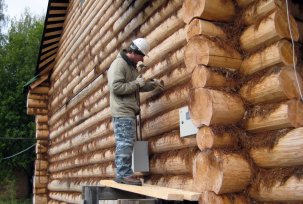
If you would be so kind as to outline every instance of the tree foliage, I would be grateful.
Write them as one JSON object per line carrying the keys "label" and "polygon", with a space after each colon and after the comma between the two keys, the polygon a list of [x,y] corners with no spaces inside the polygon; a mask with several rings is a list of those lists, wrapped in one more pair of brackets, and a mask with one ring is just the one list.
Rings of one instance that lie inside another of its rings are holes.
{"label": "tree foliage", "polygon": [[[23,94],[23,85],[34,76],[40,44],[43,28],[43,18],[32,17],[28,12],[25,12],[22,17],[18,20],[15,19],[10,22],[10,27],[7,34],[5,35],[0,44],[0,128],[0,138],[35,138],[34,119],[26,114],[26,95]],[[34,147],[29,151],[7,160],[2,160],[2,158],[12,155],[21,151],[32,145],[36,141],[32,140],[2,140],[0,142],[0,177],[9,176],[13,169],[23,168],[25,170],[30,173],[31,166],[34,159]],[[0,7],[0,14],[1,12],[1,5]],[[1,13],[0,15],[0,22],[1,20]],[[2,1],[0,0],[0,5]]]}

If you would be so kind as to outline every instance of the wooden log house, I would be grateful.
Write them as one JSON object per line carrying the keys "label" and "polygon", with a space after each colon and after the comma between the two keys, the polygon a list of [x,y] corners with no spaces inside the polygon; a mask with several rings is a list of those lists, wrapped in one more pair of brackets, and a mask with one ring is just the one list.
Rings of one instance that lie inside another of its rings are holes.
{"label": "wooden log house", "polygon": [[[27,114],[36,116],[36,156],[33,191],[33,203],[82,203],[81,187],[85,185],[100,185],[101,180],[114,178],[115,141],[109,109],[109,91],[107,85],[107,69],[120,50],[127,47],[134,38],[145,37],[152,47],[144,61],[148,68],[140,71],[147,80],[155,77],[164,81],[165,89],[161,92],[157,91],[141,94],[142,126],[143,139],[149,142],[150,172],[145,178],[145,183],[201,193],[199,203],[211,203],[229,204],[257,202],[303,202],[302,155],[303,139],[303,106],[302,99],[303,83],[302,54],[303,24],[302,3],[295,0],[196,0],[109,0],[105,1],[91,0],[49,0],[35,77],[27,86]],[[181,138],[179,127],[179,107],[188,106],[193,123],[198,129],[197,135]]]}

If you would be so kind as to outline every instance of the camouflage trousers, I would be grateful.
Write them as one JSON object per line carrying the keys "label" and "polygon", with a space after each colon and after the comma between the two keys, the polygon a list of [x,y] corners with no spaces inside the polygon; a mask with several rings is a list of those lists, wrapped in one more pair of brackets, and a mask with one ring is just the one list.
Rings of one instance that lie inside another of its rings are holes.
{"label": "camouflage trousers", "polygon": [[113,125],[116,143],[115,161],[116,169],[116,177],[117,179],[121,179],[125,177],[133,175],[133,172],[131,167],[132,163],[132,153],[135,140],[136,132],[136,119],[131,117],[114,117],[113,120]]}

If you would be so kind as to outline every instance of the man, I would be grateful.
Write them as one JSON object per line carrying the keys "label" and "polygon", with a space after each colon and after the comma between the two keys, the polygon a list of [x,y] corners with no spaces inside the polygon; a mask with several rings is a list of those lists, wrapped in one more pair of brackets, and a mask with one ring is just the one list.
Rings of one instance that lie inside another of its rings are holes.
{"label": "man", "polygon": [[116,168],[116,182],[133,185],[141,185],[141,181],[133,177],[133,172],[131,168],[133,146],[135,141],[136,131],[136,115],[139,114],[140,109],[139,104],[139,91],[150,91],[159,86],[163,88],[158,80],[150,80],[146,81],[143,77],[139,76],[137,68],[138,62],[142,62],[144,57],[149,52],[149,45],[145,38],[134,39],[127,50],[122,50],[112,63],[107,74],[110,93],[110,108],[113,119],[113,125],[116,142],[116,156],[115,160]]}

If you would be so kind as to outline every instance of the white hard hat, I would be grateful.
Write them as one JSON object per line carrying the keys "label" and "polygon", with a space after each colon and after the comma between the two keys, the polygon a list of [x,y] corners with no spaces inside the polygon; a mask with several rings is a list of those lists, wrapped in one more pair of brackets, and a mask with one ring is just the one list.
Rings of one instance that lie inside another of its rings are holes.
{"label": "white hard hat", "polygon": [[145,55],[147,55],[147,54],[149,51],[150,47],[146,39],[144,38],[138,38],[134,40],[133,40],[131,45],[130,46],[131,49],[140,51],[141,52]]}

